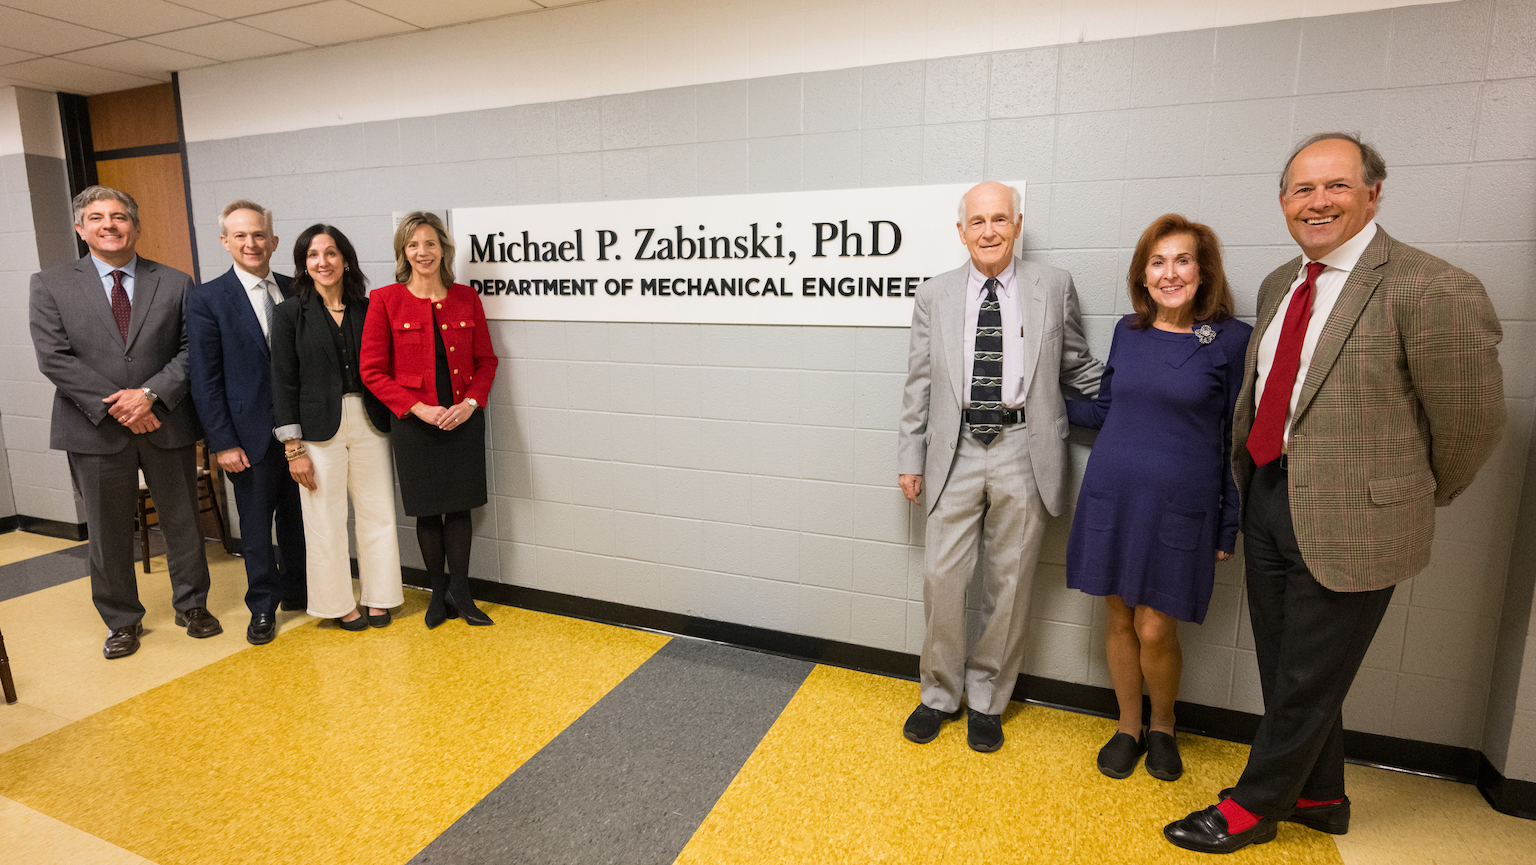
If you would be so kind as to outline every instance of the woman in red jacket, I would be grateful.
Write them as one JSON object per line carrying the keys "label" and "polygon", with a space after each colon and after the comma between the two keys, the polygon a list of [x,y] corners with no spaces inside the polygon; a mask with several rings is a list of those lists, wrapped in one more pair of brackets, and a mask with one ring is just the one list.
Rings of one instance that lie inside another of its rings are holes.
{"label": "woman in red jacket", "polygon": [[471,600],[468,582],[472,528],[470,511],[487,503],[484,408],[498,364],[479,297],[471,288],[453,282],[454,245],[440,219],[432,213],[412,212],[401,223],[394,236],[397,283],[376,289],[371,295],[363,335],[360,365],[363,383],[401,420],[393,425],[392,437],[405,514],[417,517],[417,536],[425,566],[432,581],[432,598],[424,619],[429,629],[461,614],[470,625],[494,624]]}

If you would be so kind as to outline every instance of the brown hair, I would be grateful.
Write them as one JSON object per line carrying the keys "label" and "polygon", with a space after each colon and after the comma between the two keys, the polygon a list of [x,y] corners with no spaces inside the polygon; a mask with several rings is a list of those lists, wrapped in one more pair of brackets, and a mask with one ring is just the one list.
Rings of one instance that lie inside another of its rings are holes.
{"label": "brown hair", "polygon": [[439,270],[441,280],[445,289],[454,283],[453,267],[456,250],[455,245],[440,217],[430,211],[416,211],[410,213],[402,219],[394,235],[393,244],[396,262],[395,277],[398,283],[407,283],[414,269],[406,256],[405,249],[413,234],[422,226],[431,227],[437,235],[442,253]]}
{"label": "brown hair", "polygon": [[1236,306],[1224,272],[1219,238],[1209,226],[1191,221],[1179,214],[1171,213],[1156,218],[1143,232],[1136,246],[1127,277],[1127,286],[1136,318],[1133,326],[1139,329],[1151,328],[1158,309],[1145,284],[1145,271],[1155,245],[1169,235],[1188,234],[1195,239],[1197,264],[1200,276],[1200,284],[1193,302],[1194,321],[1199,322],[1217,322],[1232,318]]}

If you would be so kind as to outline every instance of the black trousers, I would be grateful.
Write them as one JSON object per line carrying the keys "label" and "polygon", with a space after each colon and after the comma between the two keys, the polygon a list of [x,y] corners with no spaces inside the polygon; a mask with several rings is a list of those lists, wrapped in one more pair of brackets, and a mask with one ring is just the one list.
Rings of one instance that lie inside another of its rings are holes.
{"label": "black trousers", "polygon": [[[303,601],[307,596],[306,551],[298,484],[292,479],[282,447],[274,442],[262,458],[243,471],[227,474],[233,487],[239,515],[240,531],[248,585],[245,601],[251,614],[277,612],[280,601]],[[271,543],[275,516],[277,556]]]}
{"label": "black trousers", "polygon": [[1292,812],[1298,797],[1330,801],[1345,796],[1342,705],[1390,601],[1394,587],[1362,592],[1335,592],[1316,582],[1300,553],[1290,512],[1287,474],[1277,460],[1256,470],[1248,493],[1244,526],[1247,592],[1265,708],[1246,767],[1231,797],[1244,808],[1263,817],[1284,818]]}
{"label": "black trousers", "polygon": [[95,607],[110,630],[139,624],[145,611],[139,599],[134,554],[135,514],[141,469],[154,501],[166,544],[169,575],[173,589],[173,607],[178,611],[205,606],[210,580],[197,508],[195,444],[171,449],[160,449],[138,434],[117,454],[67,453],[76,488],[80,492],[89,535],[89,570]]}

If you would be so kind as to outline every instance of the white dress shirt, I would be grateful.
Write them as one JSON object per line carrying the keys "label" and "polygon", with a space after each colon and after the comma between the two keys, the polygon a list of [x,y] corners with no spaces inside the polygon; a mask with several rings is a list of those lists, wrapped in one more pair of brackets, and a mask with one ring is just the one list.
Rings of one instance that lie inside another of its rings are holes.
{"label": "white dress shirt", "polygon": [[265,290],[272,299],[274,307],[282,303],[284,299],[271,272],[265,277],[258,277],[236,266],[234,272],[246,291],[247,299],[251,304],[265,336],[270,339],[269,329],[270,325],[266,318],[266,313],[259,293]]}
{"label": "white dress shirt", "polygon": [[[1015,264],[1011,263],[997,277],[1003,339],[1002,401],[1006,408],[1014,409],[1024,407],[1023,355],[1022,312],[1016,284]],[[977,322],[981,304],[986,295],[985,284],[987,280],[972,263],[968,265],[966,295],[965,354],[962,360],[966,369],[965,390],[962,396],[962,408],[970,408],[971,381],[973,376]]]}
{"label": "white dress shirt", "polygon": [[[1353,237],[1328,254],[1317,260],[1325,265],[1325,269],[1316,279],[1313,292],[1312,310],[1303,341],[1298,368],[1287,409],[1283,441],[1288,443],[1292,418],[1321,332],[1339,297],[1344,285],[1359,259],[1377,232],[1377,224],[1372,220]],[[1259,343],[1255,397],[1255,406],[1259,405],[1276,352],[1287,311],[1296,291],[1305,281],[1307,264],[1312,261],[1303,254],[1302,266]]]}
{"label": "white dress shirt", "polygon": [[130,306],[134,297],[136,268],[138,260],[136,256],[125,265],[121,267],[116,267],[100,260],[92,254],[91,260],[98,272],[103,284],[109,302],[110,304],[114,280],[111,274],[114,270],[124,271],[123,284]]}

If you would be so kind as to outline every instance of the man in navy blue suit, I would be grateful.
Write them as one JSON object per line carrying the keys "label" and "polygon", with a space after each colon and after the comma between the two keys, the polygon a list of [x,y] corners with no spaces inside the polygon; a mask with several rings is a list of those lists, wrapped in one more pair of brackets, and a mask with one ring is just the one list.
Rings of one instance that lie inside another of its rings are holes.
{"label": "man in navy blue suit", "polygon": [[[185,316],[188,335],[191,391],[210,449],[234,486],[248,583],[246,603],[252,615],[246,638],[253,646],[268,643],[276,636],[276,610],[303,610],[307,605],[305,544],[298,487],[290,476],[283,451],[274,438],[269,338],[273,308],[289,295],[290,278],[270,272],[270,260],[279,243],[272,231],[271,213],[252,201],[238,200],[225,206],[220,219],[221,241],[235,263],[228,272],[188,293]],[[274,556],[270,540],[275,520],[278,555]]]}

